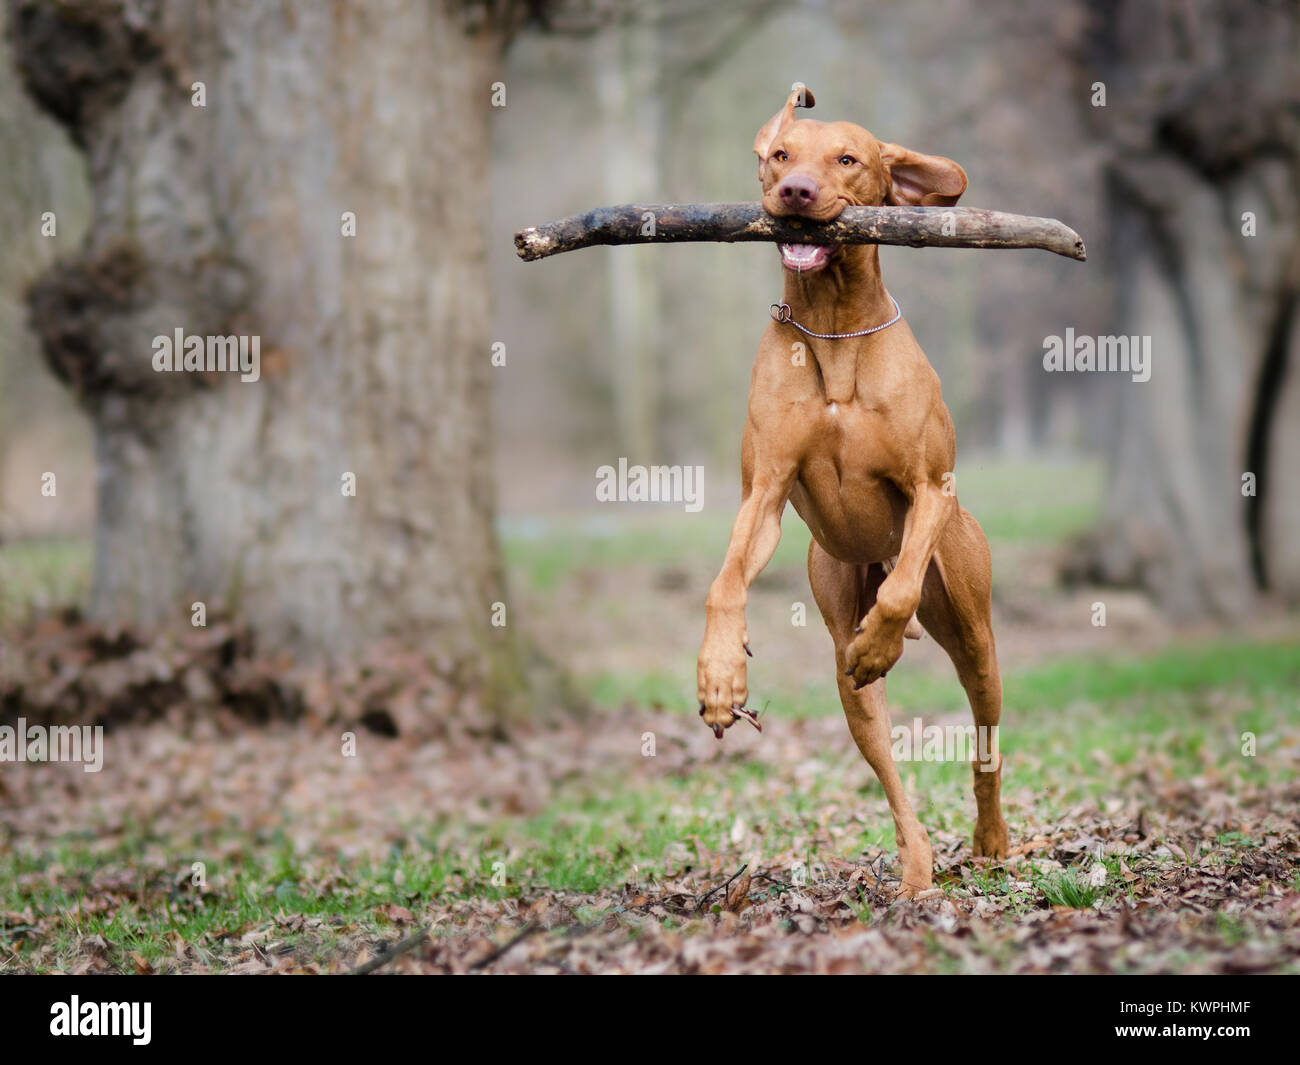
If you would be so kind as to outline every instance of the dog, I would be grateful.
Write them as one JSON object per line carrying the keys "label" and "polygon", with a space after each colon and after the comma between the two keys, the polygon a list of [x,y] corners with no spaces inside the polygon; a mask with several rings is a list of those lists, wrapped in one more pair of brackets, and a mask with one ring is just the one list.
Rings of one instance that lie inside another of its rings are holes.
{"label": "dog", "polygon": [[[997,737],[1002,695],[991,620],[991,561],[986,537],[955,496],[953,425],[934,371],[882,281],[876,245],[778,245],[784,272],[784,293],[761,340],[752,373],[741,451],[742,499],[723,564],[707,595],[705,632],[698,660],[699,715],[718,737],[739,718],[759,724],[747,703],[746,659],[750,652],[745,616],[747,592],[778,546],[783,509],[789,501],[812,533],[807,566],[813,595],[833,640],[839,693],[854,741],[883,786],[895,822],[903,898],[932,887],[932,854],[928,835],[912,809],[893,758],[884,677],[902,655],[904,637],[928,632],[950,656],[982,735]],[[966,188],[968,178],[958,163],[879,140],[857,124],[796,119],[795,108],[813,108],[814,95],[800,84],[754,139],[765,210],[773,216],[829,221],[850,205],[953,206]],[[973,842],[975,856],[1006,857],[1009,837],[1001,811],[1001,758],[995,743],[988,760],[972,763],[977,813]]]}

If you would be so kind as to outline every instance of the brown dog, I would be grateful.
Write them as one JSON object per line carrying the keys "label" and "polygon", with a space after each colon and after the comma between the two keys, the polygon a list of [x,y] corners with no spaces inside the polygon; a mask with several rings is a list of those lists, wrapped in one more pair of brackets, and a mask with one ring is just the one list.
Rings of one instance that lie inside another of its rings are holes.
{"label": "brown dog", "polygon": [[[991,567],[988,545],[978,523],[957,501],[953,488],[954,432],[937,377],[882,283],[876,245],[781,245],[785,292],[761,341],[752,376],[742,448],[742,499],[724,562],[707,596],[705,633],[698,661],[699,714],[718,736],[741,716],[756,722],[746,706],[746,592],[778,546],[782,511],[789,500],[812,532],[808,564],[812,592],[834,641],[839,691],[853,739],[883,786],[894,816],[905,897],[932,886],[932,857],[928,836],[906,797],[892,753],[884,677],[902,654],[904,635],[919,636],[918,620],[951,657],[978,725],[995,738],[1001,710],[1001,687],[991,624]],[[833,220],[846,205],[953,205],[967,186],[966,173],[954,162],[885,143],[854,123],[795,120],[795,107],[814,105],[810,91],[798,85],[783,109],[764,125],[754,141],[765,208],[771,215]],[[1004,857],[1009,841],[1000,806],[1001,760],[995,749],[990,764],[973,763],[977,814],[974,854]]]}

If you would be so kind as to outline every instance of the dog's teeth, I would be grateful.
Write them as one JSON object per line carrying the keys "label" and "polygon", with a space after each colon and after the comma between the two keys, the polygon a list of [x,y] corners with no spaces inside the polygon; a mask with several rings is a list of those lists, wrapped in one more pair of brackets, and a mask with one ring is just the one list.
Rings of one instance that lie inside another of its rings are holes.
{"label": "dog's teeth", "polygon": [[783,244],[781,248],[782,254],[787,263],[798,267],[818,262],[822,254],[821,247],[816,245],[807,245]]}

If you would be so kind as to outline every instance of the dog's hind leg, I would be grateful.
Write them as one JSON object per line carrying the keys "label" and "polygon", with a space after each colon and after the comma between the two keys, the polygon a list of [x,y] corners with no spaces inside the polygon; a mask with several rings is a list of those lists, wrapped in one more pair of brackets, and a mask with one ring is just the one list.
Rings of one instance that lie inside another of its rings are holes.
{"label": "dog's hind leg", "polygon": [[973,854],[1004,858],[1008,851],[1008,832],[1001,810],[1001,756],[997,746],[997,729],[1000,723],[1002,692],[991,620],[991,563],[988,545],[979,524],[963,507],[948,521],[925,577],[917,618],[950,657],[968,697],[977,731],[976,753],[972,763],[977,812],[973,841]]}
{"label": "dog's hind leg", "polygon": [[812,592],[835,645],[835,672],[841,699],[853,740],[881,783],[893,815],[899,852],[902,884],[898,893],[907,898],[932,886],[932,852],[927,832],[916,816],[904,790],[891,750],[890,720],[885,697],[885,678],[879,679],[855,691],[853,678],[845,675],[845,649],[852,640],[855,627],[871,606],[884,573],[880,566],[862,567],[835,560],[813,540],[810,546],[808,565]]}

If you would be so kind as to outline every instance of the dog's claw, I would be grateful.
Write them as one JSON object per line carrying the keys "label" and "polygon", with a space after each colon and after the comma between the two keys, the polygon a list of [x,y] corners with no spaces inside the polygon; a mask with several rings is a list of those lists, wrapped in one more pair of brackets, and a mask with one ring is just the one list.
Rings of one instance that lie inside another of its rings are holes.
{"label": "dog's claw", "polygon": [[719,741],[723,739],[724,731],[723,726],[719,724],[714,724],[713,729],[715,736]]}
{"label": "dog's claw", "polygon": [[706,709],[705,704],[701,701],[699,709],[699,716],[703,717]]}
{"label": "dog's claw", "polygon": [[757,713],[740,705],[733,705],[731,709],[733,713],[750,723],[757,731],[762,732],[762,726],[758,719]]}
{"label": "dog's claw", "polygon": [[753,657],[753,653],[747,641],[743,645],[745,651],[748,657]]}

